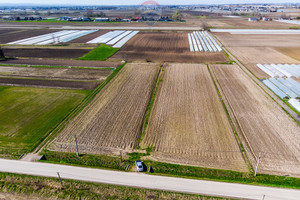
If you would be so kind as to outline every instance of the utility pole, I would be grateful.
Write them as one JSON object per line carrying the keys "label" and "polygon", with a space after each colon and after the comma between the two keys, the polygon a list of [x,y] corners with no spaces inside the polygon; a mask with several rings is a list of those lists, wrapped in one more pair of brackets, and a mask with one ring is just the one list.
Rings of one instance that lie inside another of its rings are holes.
{"label": "utility pole", "polygon": [[123,162],[122,155],[122,150],[120,150],[120,158],[121,162]]}
{"label": "utility pole", "polygon": [[78,146],[77,141],[76,135],[74,135],[75,142],[76,148],[76,155],[79,156]]}
{"label": "utility pole", "polygon": [[59,172],[57,172],[59,179],[62,187],[63,189],[63,185]]}
{"label": "utility pole", "polygon": [[261,152],[259,152],[259,155],[256,167],[254,176],[256,176],[259,165],[259,164],[261,157]]}

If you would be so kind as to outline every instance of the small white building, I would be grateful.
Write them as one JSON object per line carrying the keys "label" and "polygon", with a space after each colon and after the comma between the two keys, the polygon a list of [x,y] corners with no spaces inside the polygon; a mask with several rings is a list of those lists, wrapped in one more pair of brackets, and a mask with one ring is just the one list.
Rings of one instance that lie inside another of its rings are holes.
{"label": "small white building", "polygon": [[252,17],[247,20],[250,22],[257,22],[258,20],[258,18],[254,17]]}
{"label": "small white building", "polygon": [[100,22],[109,21],[109,18],[95,18],[94,22]]}

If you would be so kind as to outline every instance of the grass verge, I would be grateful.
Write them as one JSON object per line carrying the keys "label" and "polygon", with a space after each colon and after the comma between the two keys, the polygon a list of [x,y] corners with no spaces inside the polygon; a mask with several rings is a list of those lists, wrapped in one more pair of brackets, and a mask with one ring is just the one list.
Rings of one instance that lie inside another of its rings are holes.
{"label": "grass verge", "polygon": [[47,160],[40,162],[44,162],[46,161],[52,163],[65,164],[79,166],[87,166],[95,168],[113,169],[117,170],[126,171],[127,166],[133,163],[129,161],[124,160],[126,161],[121,162],[120,157],[116,157],[101,155],[96,155],[80,154],[80,156],[78,156],[74,153],[67,153],[44,150],[40,153],[44,155],[46,155],[45,156]]}
{"label": "grass verge", "polygon": [[[300,178],[270,175],[258,174],[255,178],[252,173],[240,172],[228,170],[214,169],[191,166],[182,165],[158,162],[154,161],[145,160],[144,162],[149,169],[150,165],[155,173],[153,174],[160,175],[178,177],[182,177],[195,179],[216,180],[214,181],[230,182],[247,184],[268,186],[277,187],[300,189]],[[129,158],[121,163],[119,157],[114,157],[99,155],[85,155],[77,157],[75,153],[54,152],[48,151],[43,152],[47,160],[42,162],[49,162],[54,163],[81,166],[97,168],[102,168],[126,171],[127,165],[130,165],[129,170],[134,165],[134,161],[148,154],[133,153],[129,154]]]}
{"label": "grass verge", "polygon": [[190,200],[225,199],[223,198],[205,196],[193,194],[185,194],[181,193],[147,189],[121,186],[106,184],[94,183],[72,180],[63,179],[63,188],[61,188],[60,181],[56,178],[41,177],[35,176],[14,174],[10,173],[0,173],[0,193],[21,194],[24,199],[31,199],[30,197],[58,199],[112,199],[110,200],[119,199],[167,199],[183,199]]}
{"label": "grass verge", "polygon": [[104,61],[113,55],[119,50],[118,48],[114,48],[105,44],[100,44],[99,46],[83,56],[77,59],[80,60],[95,60]]}

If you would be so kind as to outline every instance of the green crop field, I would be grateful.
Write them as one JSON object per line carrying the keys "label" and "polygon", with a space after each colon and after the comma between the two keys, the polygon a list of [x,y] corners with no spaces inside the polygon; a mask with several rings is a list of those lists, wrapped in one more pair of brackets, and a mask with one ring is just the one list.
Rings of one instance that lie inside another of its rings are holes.
{"label": "green crop field", "polygon": [[21,155],[21,154],[30,152],[46,137],[50,130],[56,126],[63,118],[85,98],[89,91],[38,88],[26,87],[22,87],[0,86],[0,157],[8,157],[15,158]]}
{"label": "green crop field", "polygon": [[83,56],[84,57],[80,57],[79,60],[97,60],[104,61],[113,55],[119,50],[118,48],[114,48],[110,46],[104,44],[100,44],[99,46]]}

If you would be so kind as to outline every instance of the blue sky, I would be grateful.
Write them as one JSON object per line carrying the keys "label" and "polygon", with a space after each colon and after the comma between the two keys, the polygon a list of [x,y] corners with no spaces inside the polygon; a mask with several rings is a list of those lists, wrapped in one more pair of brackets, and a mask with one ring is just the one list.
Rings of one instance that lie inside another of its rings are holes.
{"label": "blue sky", "polygon": [[[80,5],[138,5],[144,2],[146,0],[0,0],[0,3],[20,3],[25,4],[23,3],[46,4],[59,4]],[[240,3],[284,3],[288,2],[295,3],[300,3],[300,0],[155,0],[160,4],[176,4],[180,5],[189,4],[219,4]]]}

